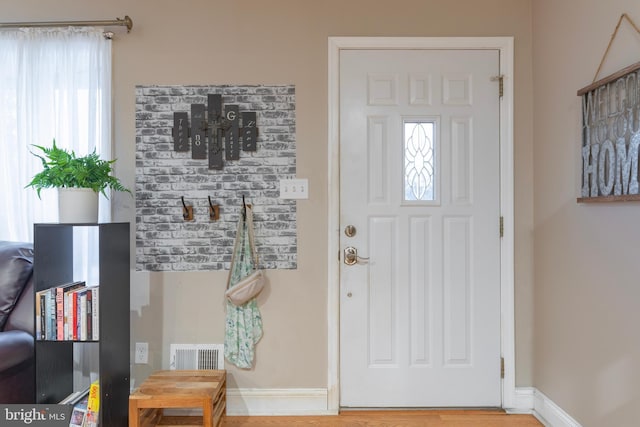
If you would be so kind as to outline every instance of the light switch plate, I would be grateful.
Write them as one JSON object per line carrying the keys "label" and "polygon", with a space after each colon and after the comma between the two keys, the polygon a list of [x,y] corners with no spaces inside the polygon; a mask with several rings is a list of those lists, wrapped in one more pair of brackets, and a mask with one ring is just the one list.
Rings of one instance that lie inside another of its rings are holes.
{"label": "light switch plate", "polygon": [[308,188],[308,179],[297,178],[295,179],[280,179],[280,199],[309,199]]}

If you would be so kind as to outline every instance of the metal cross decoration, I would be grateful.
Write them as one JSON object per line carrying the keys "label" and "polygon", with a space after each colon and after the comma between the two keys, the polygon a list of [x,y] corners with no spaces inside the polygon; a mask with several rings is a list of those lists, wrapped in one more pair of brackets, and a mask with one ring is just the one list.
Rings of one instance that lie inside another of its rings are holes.
{"label": "metal cross decoration", "polygon": [[238,105],[226,105],[223,113],[222,102],[222,94],[208,94],[208,110],[204,104],[191,104],[191,126],[189,127],[187,112],[175,112],[173,134],[175,151],[182,152],[189,150],[189,137],[191,141],[192,159],[206,159],[208,152],[209,164],[209,169],[223,169],[223,150],[225,160],[238,160],[240,156],[240,147],[245,151],[257,151],[257,137],[256,112],[244,112],[240,114]]}

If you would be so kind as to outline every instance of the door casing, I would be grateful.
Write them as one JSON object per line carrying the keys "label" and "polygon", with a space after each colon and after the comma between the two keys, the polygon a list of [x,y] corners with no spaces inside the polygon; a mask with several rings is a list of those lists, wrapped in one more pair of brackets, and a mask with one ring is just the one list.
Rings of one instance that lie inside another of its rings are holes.
{"label": "door casing", "polygon": [[340,192],[339,89],[340,51],[346,49],[492,49],[500,51],[500,75],[503,79],[503,94],[500,105],[500,210],[504,223],[504,235],[501,240],[500,269],[501,288],[500,292],[501,328],[501,350],[504,361],[504,377],[502,383],[502,400],[504,408],[516,408],[515,371],[514,261],[514,193],[513,132],[513,37],[330,37],[328,41],[328,191],[328,297],[327,302],[328,336],[327,413],[338,414],[340,407],[340,351],[339,347],[340,279],[339,253],[340,249]]}

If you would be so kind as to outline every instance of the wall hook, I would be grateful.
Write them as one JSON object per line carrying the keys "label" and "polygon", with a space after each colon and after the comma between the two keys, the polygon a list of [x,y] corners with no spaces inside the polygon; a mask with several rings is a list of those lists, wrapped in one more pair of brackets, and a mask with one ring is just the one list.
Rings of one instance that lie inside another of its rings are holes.
{"label": "wall hook", "polygon": [[184,200],[184,196],[181,197],[183,208],[183,219],[186,221],[192,221],[194,220],[193,211],[193,206],[187,206]]}
{"label": "wall hook", "polygon": [[245,200],[245,195],[243,195],[242,198],[242,210],[243,220],[246,220],[246,213],[247,207],[251,208],[252,206],[251,204],[247,204]]}
{"label": "wall hook", "polygon": [[219,205],[215,205],[213,204],[210,196],[208,196],[209,206],[209,217],[211,221],[215,221],[219,219]]}

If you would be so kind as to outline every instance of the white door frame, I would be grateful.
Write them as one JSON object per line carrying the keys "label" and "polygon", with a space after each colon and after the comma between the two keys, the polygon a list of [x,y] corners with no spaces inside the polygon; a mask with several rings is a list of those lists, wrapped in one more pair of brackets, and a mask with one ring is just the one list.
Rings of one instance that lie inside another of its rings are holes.
{"label": "white door frame", "polygon": [[516,404],[515,375],[514,260],[514,188],[513,137],[513,64],[514,58],[513,37],[330,37],[328,41],[328,226],[328,320],[328,349],[327,412],[337,414],[340,408],[340,334],[339,323],[340,307],[340,267],[339,263],[340,243],[340,188],[339,91],[340,51],[350,49],[488,49],[500,51],[500,74],[504,79],[504,92],[500,105],[500,211],[504,221],[504,236],[501,240],[500,270],[501,286],[501,354],[504,359],[504,378],[502,384],[502,404],[504,408],[514,408]]}

